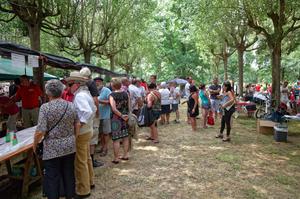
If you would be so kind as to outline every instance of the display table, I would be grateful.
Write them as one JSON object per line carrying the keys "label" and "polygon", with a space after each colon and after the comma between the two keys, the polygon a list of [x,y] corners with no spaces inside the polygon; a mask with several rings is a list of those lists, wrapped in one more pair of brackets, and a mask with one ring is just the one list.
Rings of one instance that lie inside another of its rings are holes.
{"label": "display table", "polygon": [[[33,183],[41,179],[42,178],[42,174],[39,160],[33,152],[33,139],[36,127],[31,127],[33,128],[28,128],[23,130],[16,133],[18,143],[14,146],[10,143],[5,143],[5,137],[0,139],[0,164],[5,163],[7,168],[8,176],[10,179],[22,181],[22,190],[21,194],[22,198],[27,197],[28,193],[29,186]],[[11,159],[12,159],[18,156],[25,155],[21,160],[25,160],[24,167],[24,171],[21,176],[13,176],[12,170]],[[35,166],[37,172],[36,176],[31,176],[30,171],[33,166]]]}
{"label": "display table", "polygon": [[299,134],[300,132],[300,115],[299,113],[296,117],[296,115],[294,116],[286,115],[282,118],[285,119],[287,121],[288,125],[288,132],[294,134]]}

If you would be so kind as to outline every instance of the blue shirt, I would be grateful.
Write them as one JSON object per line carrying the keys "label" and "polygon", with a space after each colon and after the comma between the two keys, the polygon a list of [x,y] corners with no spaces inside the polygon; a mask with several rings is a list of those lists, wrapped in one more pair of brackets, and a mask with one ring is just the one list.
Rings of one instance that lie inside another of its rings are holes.
{"label": "blue shirt", "polygon": [[300,95],[300,85],[297,85],[297,83],[294,87],[295,91],[295,95],[298,96]]}
{"label": "blue shirt", "polygon": [[[110,119],[111,117],[111,108],[109,104],[105,104],[99,103],[100,119]],[[109,97],[111,93],[110,89],[109,89],[105,87],[104,87],[100,90],[98,100],[109,100]]]}

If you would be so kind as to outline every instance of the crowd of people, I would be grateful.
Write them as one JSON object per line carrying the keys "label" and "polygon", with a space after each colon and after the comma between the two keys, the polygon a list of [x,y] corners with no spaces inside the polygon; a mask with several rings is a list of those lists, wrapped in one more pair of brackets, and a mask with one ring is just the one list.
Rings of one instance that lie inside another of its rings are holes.
{"label": "crowd of people", "polygon": [[[295,81],[297,82],[292,82],[284,81],[281,83],[280,90],[280,101],[281,103],[286,105],[288,109],[292,112],[296,113],[300,112],[300,80]],[[270,96],[272,93],[272,85],[270,84],[265,83],[259,84],[260,83],[256,84],[247,84],[245,87],[245,100],[248,101],[254,101],[262,99],[264,99],[264,96],[260,94],[266,94]]]}
{"label": "crowd of people", "polygon": [[[187,83],[183,86],[174,81],[156,83],[156,75],[151,75],[148,83],[138,78],[113,78],[108,84],[100,77],[91,79],[91,71],[87,68],[83,68],[79,71],[71,72],[69,77],[62,80],[50,80],[45,85],[45,97],[39,87],[32,83],[27,76],[21,76],[9,89],[9,96],[0,96],[0,106],[1,112],[9,115],[7,126],[8,131],[17,131],[16,122],[20,109],[23,123],[25,128],[37,125],[34,140],[34,152],[42,142],[43,150],[42,156],[45,178],[43,187],[45,195],[50,199],[57,199],[62,195],[61,191],[63,186],[63,195],[67,198],[86,198],[90,196],[91,190],[95,188],[94,177],[94,168],[104,166],[103,162],[99,161],[95,154],[99,152],[101,158],[108,154],[110,140],[112,140],[113,158],[111,163],[116,164],[130,159],[129,153],[131,146],[131,139],[136,133],[136,128],[131,127],[129,120],[140,118],[144,107],[151,110],[154,118],[148,126],[150,135],[145,138],[153,144],[159,144],[158,124],[163,125],[170,125],[170,114],[175,114],[174,124],[182,122],[180,118],[179,105],[187,102],[187,123],[191,125],[193,131],[198,131],[197,119],[202,112],[201,128],[208,128],[208,116],[212,117],[216,121],[220,118],[220,129],[215,137],[227,142],[231,139],[230,135],[232,126],[232,116],[235,110],[236,97],[231,83],[226,81],[220,86],[218,78],[214,78],[211,85],[207,86],[203,83],[197,86],[192,77],[186,78]],[[245,100],[252,100],[255,92],[261,90],[260,85],[246,85]],[[289,101],[291,91],[287,89],[286,81],[282,86],[282,100],[286,100],[286,93]],[[294,88],[295,99],[299,99],[300,89],[300,80]],[[21,99],[22,105],[16,105]],[[121,146],[124,151],[120,152]],[[270,88],[266,91],[271,92]]]}

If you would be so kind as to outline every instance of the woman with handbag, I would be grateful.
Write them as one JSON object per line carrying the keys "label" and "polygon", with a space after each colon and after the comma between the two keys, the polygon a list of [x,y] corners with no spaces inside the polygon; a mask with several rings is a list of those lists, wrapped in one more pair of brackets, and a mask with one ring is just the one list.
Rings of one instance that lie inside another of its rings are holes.
{"label": "woman with handbag", "polygon": [[[232,114],[235,112],[235,102],[236,102],[234,93],[232,90],[231,82],[227,81],[223,83],[223,89],[222,87],[223,93],[223,95],[218,97],[221,98],[221,102],[220,104],[222,111],[222,115],[220,132],[217,136],[216,134],[216,138],[222,138],[224,142],[226,142],[230,141],[231,121]],[[225,123],[226,125],[226,134],[224,137],[223,132],[225,129]]]}
{"label": "woman with handbag", "polygon": [[[74,159],[75,157],[75,127],[77,123],[77,118],[75,109],[72,103],[66,101],[61,98],[64,86],[59,80],[49,80],[45,86],[45,92],[49,98],[49,102],[42,105],[40,108],[38,123],[34,138],[33,148],[36,154],[37,152],[37,147],[41,140],[43,144],[42,151],[42,157],[45,170],[45,174],[44,178],[45,182],[45,193],[48,199],[58,199],[60,196],[60,187],[64,187],[65,197],[69,199],[73,198],[75,193]],[[62,178],[63,185],[60,184]]]}
{"label": "woman with handbag", "polygon": [[200,89],[199,96],[201,100],[202,113],[203,121],[203,128],[207,128],[207,120],[209,111],[211,107],[210,101],[208,95],[208,93],[207,93],[205,84],[201,83],[199,89]]}

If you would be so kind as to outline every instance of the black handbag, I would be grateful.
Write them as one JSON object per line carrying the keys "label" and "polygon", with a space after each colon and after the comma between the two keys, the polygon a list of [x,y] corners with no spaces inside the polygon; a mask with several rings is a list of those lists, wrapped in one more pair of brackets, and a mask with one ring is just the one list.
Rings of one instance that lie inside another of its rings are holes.
{"label": "black handbag", "polygon": [[44,138],[37,144],[36,151],[36,155],[40,158],[42,158],[43,154],[43,152],[44,140],[48,133],[56,127],[63,118],[66,112],[68,107],[68,103],[67,103],[64,113],[63,113],[58,121],[47,131],[46,132]]}

